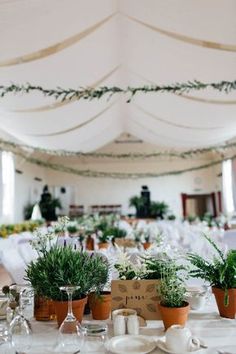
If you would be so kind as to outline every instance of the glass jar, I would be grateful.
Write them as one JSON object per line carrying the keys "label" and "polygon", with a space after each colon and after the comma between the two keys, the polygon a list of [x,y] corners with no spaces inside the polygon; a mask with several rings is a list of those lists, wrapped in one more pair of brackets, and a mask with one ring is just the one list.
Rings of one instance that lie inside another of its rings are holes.
{"label": "glass jar", "polygon": [[108,327],[106,323],[100,322],[89,321],[83,323],[82,327],[84,331],[84,340],[85,338],[84,344],[83,351],[87,353],[88,352],[97,352],[101,351],[103,352],[105,347],[104,347],[109,338],[108,335]]}

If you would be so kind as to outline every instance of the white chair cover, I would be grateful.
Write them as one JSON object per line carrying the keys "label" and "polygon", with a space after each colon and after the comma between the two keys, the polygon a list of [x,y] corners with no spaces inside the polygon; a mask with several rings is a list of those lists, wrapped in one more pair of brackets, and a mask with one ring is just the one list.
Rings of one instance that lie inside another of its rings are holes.
{"label": "white chair cover", "polygon": [[2,255],[2,263],[4,267],[11,277],[13,281],[14,282],[18,284],[22,284],[26,282],[24,279],[25,274],[26,264],[23,259],[20,255],[16,247],[11,249],[5,250],[3,254]]}
{"label": "white chair cover", "polygon": [[42,216],[40,208],[38,203],[36,203],[33,208],[32,214],[31,216],[31,220],[41,220],[42,218]]}
{"label": "white chair cover", "polygon": [[226,231],[225,232],[223,238],[223,242],[227,247],[227,249],[235,249],[236,251],[236,230],[228,230]]}
{"label": "white chair cover", "polygon": [[37,253],[32,247],[29,241],[30,240],[25,240],[23,239],[18,242],[18,250],[20,255],[23,259],[26,264],[30,263],[32,261],[37,259],[38,258],[38,254]]}

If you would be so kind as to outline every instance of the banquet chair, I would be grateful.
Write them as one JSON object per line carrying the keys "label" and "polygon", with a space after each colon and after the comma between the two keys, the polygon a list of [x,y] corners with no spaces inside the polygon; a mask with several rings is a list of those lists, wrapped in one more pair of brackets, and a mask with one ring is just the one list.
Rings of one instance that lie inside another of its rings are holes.
{"label": "banquet chair", "polygon": [[3,254],[2,255],[2,264],[11,277],[14,283],[21,284],[25,283],[24,277],[25,275],[26,264],[16,248],[12,248],[12,249],[5,250]]}
{"label": "banquet chair", "polygon": [[227,247],[227,249],[235,249],[236,251],[236,230],[228,230],[224,232],[223,241],[223,242]]}

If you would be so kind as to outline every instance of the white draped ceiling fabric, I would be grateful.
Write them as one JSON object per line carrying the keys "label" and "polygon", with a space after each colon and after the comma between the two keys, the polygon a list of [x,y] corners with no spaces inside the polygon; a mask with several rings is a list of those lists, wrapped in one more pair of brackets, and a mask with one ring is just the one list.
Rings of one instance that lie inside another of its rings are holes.
{"label": "white draped ceiling fabric", "polygon": [[[213,82],[235,79],[236,69],[236,0],[200,0],[196,1],[182,0],[49,0],[0,0],[0,84],[19,83],[29,83],[47,88],[89,86],[97,87],[102,85],[135,86],[154,83],[165,84],[196,79],[206,82]],[[52,99],[43,97],[38,93],[23,95],[10,95],[0,100],[0,118],[1,130],[19,141],[38,147],[54,149],[66,149],[86,152],[95,150],[114,140],[123,132],[129,133],[147,142],[168,148],[190,148],[207,146],[224,142],[236,136],[236,92],[228,94],[209,91],[193,92],[181,96],[174,94],[139,94],[128,104],[125,97],[114,97],[110,99],[56,102]]]}

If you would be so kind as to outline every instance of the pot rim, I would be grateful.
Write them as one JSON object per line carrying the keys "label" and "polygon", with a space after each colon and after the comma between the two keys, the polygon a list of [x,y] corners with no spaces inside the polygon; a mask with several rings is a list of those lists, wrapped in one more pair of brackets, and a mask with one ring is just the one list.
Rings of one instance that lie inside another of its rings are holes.
{"label": "pot rim", "polygon": [[228,290],[236,290],[236,286],[235,288],[230,287],[232,288],[221,288],[216,286],[212,286],[211,285],[212,289],[216,289],[224,291],[226,290],[230,291]]}
{"label": "pot rim", "polygon": [[162,302],[159,302],[159,306],[164,307],[162,308],[177,309],[185,308],[190,306],[189,303],[190,302],[184,301],[183,304],[185,305],[178,307],[174,307],[166,306],[162,304],[160,303]]}

